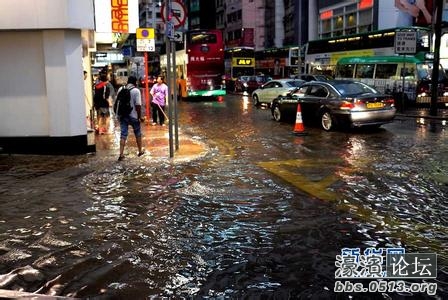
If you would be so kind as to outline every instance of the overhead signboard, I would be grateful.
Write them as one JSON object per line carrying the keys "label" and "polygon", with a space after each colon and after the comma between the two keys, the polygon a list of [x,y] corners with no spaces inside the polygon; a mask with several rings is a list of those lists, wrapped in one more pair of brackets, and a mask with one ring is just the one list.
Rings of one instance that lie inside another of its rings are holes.
{"label": "overhead signboard", "polygon": [[416,31],[396,31],[395,34],[395,53],[398,54],[414,54],[416,53],[417,45],[417,35]]}

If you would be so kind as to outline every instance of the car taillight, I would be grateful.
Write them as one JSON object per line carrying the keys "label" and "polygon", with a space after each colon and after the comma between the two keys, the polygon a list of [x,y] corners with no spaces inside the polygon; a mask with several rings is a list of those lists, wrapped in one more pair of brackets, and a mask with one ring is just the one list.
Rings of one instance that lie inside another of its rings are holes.
{"label": "car taillight", "polygon": [[392,98],[388,98],[390,99],[385,99],[384,102],[385,104],[389,104],[390,106],[394,106],[395,100]]}
{"label": "car taillight", "polygon": [[429,95],[430,93],[430,86],[428,84],[424,84],[424,83],[418,86],[417,94],[423,96]]}
{"label": "car taillight", "polygon": [[342,101],[340,105],[340,109],[343,109],[348,110],[353,109],[355,106],[353,102],[349,101]]}

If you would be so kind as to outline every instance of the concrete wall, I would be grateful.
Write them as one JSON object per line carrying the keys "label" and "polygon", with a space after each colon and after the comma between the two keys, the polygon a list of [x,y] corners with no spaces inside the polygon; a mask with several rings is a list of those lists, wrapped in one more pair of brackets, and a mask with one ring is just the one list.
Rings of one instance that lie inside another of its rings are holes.
{"label": "concrete wall", "polygon": [[81,30],[94,28],[93,1],[89,0],[1,0],[0,5],[0,64],[2,71],[0,75],[0,152],[41,153],[78,153],[87,152],[87,135],[84,79],[83,78],[83,63]]}

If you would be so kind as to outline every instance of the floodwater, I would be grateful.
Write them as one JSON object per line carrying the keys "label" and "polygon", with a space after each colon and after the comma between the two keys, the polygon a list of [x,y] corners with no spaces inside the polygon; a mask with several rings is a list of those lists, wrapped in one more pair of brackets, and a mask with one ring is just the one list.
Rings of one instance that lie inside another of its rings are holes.
{"label": "floodwater", "polygon": [[[179,102],[180,123],[184,132],[209,145],[210,152],[203,158],[174,163],[167,159],[154,159],[149,156],[116,163],[116,153],[69,157],[45,156],[0,156],[0,289],[15,290],[81,298],[115,299],[188,298],[213,299],[419,299],[441,299],[448,297],[447,231],[448,221],[448,132],[444,124],[416,124],[415,120],[399,119],[377,131],[324,132],[317,128],[307,128],[307,136],[293,136],[291,124],[280,124],[271,120],[269,109],[255,109],[246,97],[230,95],[222,102]],[[431,297],[424,293],[394,293],[334,294],[335,258],[343,248],[367,248],[406,247],[406,252],[438,253],[438,277],[427,281],[438,283],[437,296]]]}

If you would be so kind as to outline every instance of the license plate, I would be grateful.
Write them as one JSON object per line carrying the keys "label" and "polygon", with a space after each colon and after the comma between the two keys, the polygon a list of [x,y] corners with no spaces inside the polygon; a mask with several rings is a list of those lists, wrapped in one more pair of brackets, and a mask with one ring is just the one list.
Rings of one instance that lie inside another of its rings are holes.
{"label": "license plate", "polygon": [[379,108],[383,108],[384,104],[381,102],[377,102],[373,103],[367,103],[366,106],[368,109]]}

